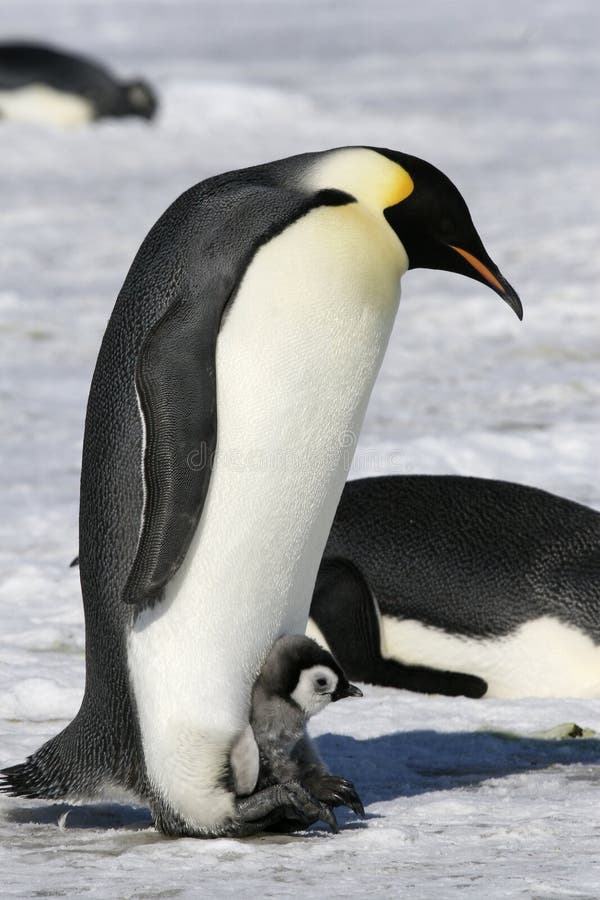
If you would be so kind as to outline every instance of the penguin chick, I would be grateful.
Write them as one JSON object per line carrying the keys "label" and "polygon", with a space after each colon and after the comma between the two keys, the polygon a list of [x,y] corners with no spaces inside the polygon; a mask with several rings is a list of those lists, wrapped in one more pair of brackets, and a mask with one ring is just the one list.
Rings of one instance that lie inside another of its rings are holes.
{"label": "penguin chick", "polygon": [[[313,640],[301,635],[285,635],[274,644],[253,687],[250,723],[232,748],[230,762],[235,790],[238,795],[246,795],[274,785],[297,782],[328,809],[346,804],[358,815],[364,816],[364,808],[352,783],[342,778],[330,775],[306,730],[307,720],[331,703],[346,697],[363,696],[358,687],[349,683],[344,673],[333,657]],[[334,814],[325,819],[333,830],[337,830]]]}

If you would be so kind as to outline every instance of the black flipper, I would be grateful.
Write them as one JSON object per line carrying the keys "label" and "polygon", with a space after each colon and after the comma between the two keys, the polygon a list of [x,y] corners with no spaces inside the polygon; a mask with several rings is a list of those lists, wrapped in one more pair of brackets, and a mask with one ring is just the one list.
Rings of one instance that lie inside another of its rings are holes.
{"label": "black flipper", "polygon": [[346,559],[328,559],[323,562],[320,568],[312,601],[310,616],[322,633],[334,655],[350,679],[425,693],[435,693],[453,696],[462,695],[475,698],[483,696],[487,689],[486,681],[476,676],[424,667],[407,665],[381,657],[381,638],[377,605],[368,585],[358,568]]}
{"label": "black flipper", "polygon": [[156,596],[178,569],[187,551],[200,517],[209,485],[216,440],[216,374],[215,351],[222,310],[209,307],[215,314],[208,316],[206,308],[188,301],[178,301],[167,312],[148,335],[139,358],[136,374],[136,383],[145,426],[144,476],[146,495],[142,529],[135,560],[124,591],[123,600],[133,604],[144,603]]}

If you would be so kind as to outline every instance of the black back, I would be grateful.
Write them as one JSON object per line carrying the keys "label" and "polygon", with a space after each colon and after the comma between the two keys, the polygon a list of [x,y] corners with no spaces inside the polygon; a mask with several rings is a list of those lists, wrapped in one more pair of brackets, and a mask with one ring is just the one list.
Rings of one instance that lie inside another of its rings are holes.
{"label": "black back", "polygon": [[505,634],[532,618],[549,615],[579,627],[600,643],[600,514],[582,505],[534,488],[508,482],[456,476],[414,476],[381,476],[349,482],[344,489],[324,555],[324,560],[348,560],[360,571],[382,613],[400,618],[412,618],[454,633],[484,637]]}

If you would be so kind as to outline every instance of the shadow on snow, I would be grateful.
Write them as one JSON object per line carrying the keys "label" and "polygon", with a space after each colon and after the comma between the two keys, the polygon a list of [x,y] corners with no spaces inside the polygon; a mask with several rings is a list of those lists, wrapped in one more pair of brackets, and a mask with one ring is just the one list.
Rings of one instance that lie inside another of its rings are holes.
{"label": "shadow on snow", "polygon": [[316,740],[319,751],[333,772],[353,781],[365,804],[413,796],[434,791],[450,790],[477,784],[490,779],[552,767],[582,764],[591,765],[600,763],[600,739],[547,740],[506,736],[489,732],[466,732],[442,733],[431,730],[407,731],[361,740],[338,734],[325,734]]}
{"label": "shadow on snow", "polygon": [[[422,730],[396,733],[367,739],[358,739],[348,736],[328,733],[315,740],[320,752],[332,771],[353,781],[366,805],[430,792],[451,790],[476,785],[487,780],[556,766],[595,765],[600,764],[600,740],[585,739],[546,740],[503,736],[489,732],[447,733]],[[65,803],[46,803],[34,805],[29,801],[26,805],[6,811],[5,816],[9,821],[21,824],[58,825],[67,829],[78,828],[142,830],[152,826],[152,817],[146,808],[112,803],[90,804],[78,806]],[[589,773],[574,771],[571,777],[590,778]]]}

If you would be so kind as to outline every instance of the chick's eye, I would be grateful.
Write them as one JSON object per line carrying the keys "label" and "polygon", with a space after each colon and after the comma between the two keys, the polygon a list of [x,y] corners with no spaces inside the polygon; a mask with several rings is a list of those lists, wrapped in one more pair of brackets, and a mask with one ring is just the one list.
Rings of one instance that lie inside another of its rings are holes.
{"label": "chick's eye", "polygon": [[321,676],[316,679],[316,683],[318,687],[326,687],[327,685],[327,680],[325,677]]}

